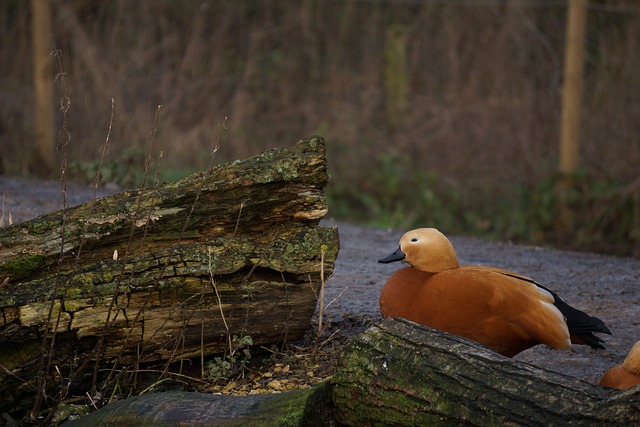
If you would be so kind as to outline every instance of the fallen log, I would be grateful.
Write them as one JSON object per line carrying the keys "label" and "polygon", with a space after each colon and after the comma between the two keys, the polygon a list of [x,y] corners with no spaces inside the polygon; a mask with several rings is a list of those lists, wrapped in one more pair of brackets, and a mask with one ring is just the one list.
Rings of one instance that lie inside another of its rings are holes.
{"label": "fallen log", "polygon": [[537,425],[546,426],[599,425],[634,425],[640,421],[640,387],[621,392],[599,386],[507,358],[469,340],[418,325],[402,319],[388,319],[377,324],[358,337],[344,354],[332,380],[333,388],[332,393],[338,421],[348,426],[419,425]]}
{"label": "fallen log", "polygon": [[240,397],[178,392],[149,394],[107,405],[70,425],[208,425],[284,425],[300,426],[315,425],[377,426],[454,425],[478,425],[603,426],[636,425],[640,419],[640,387],[624,391],[609,389],[504,357],[474,342],[401,319],[385,319],[358,336],[342,354],[335,375],[329,380],[312,389],[291,391],[275,396],[250,396]]}
{"label": "fallen log", "polygon": [[334,425],[330,402],[328,382],[314,387],[273,394],[259,394],[244,396],[215,395],[201,393],[176,391],[146,394],[123,400],[106,406],[97,411],[66,424],[71,427],[90,427],[94,426],[135,427],[142,425],[165,426],[187,425],[192,426],[286,426],[323,427]]}
{"label": "fallen log", "polygon": [[[327,182],[325,142],[314,136],[287,148],[272,150],[251,158],[222,165],[177,182],[136,191],[128,191],[0,229],[0,369],[0,412],[29,408],[37,387],[47,395],[80,378],[78,369],[94,359],[124,365],[155,362],[165,364],[186,359],[199,358],[231,350],[232,337],[251,337],[252,345],[265,345],[300,338],[309,328],[322,278],[330,276],[339,248],[337,228],[318,226],[327,209],[323,188]],[[43,383],[53,389],[42,389],[42,377],[53,379]]]}

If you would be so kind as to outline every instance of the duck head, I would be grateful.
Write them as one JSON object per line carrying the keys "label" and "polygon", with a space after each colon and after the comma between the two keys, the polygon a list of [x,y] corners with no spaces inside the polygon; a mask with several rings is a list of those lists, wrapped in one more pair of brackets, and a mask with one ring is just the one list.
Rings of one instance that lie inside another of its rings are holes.
{"label": "duck head", "polygon": [[445,270],[455,268],[459,266],[456,254],[451,243],[444,235],[434,228],[420,228],[405,233],[400,240],[399,248],[391,254],[379,260],[380,263],[389,263],[397,261],[404,261],[408,263],[413,267],[424,272],[435,273]]}

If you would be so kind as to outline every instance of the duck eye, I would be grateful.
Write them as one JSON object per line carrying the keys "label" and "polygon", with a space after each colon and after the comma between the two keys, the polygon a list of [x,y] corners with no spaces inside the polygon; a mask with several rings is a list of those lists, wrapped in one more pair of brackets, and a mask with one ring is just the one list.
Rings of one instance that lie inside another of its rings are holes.
{"label": "duck eye", "polygon": [[417,238],[413,238],[412,237],[411,242],[416,242],[419,240]]}

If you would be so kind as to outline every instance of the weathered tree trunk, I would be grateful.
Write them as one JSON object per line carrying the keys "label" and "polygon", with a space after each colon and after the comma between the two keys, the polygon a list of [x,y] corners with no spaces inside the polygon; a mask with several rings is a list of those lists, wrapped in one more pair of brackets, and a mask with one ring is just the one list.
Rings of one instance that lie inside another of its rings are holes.
{"label": "weathered tree trunk", "polygon": [[594,385],[504,357],[466,339],[414,324],[410,321],[389,319],[381,322],[358,337],[344,355],[333,379],[333,395],[338,421],[350,426],[403,425],[539,425],[543,426],[598,425],[634,425],[640,421],[640,387],[621,392]]}
{"label": "weathered tree trunk", "polygon": [[[232,336],[251,336],[254,345],[264,345],[300,337],[309,328],[321,282],[321,271],[329,278],[339,249],[337,229],[317,225],[327,211],[323,188],[327,181],[324,140],[315,136],[288,148],[272,150],[252,158],[226,164],[175,183],[148,189],[121,193],[0,230],[0,289],[0,396],[1,411],[18,405],[17,393],[34,394],[34,380],[45,366],[62,370],[62,384],[85,360],[97,358],[122,364],[171,361],[202,357],[230,348]],[[41,359],[43,344],[48,350]]]}

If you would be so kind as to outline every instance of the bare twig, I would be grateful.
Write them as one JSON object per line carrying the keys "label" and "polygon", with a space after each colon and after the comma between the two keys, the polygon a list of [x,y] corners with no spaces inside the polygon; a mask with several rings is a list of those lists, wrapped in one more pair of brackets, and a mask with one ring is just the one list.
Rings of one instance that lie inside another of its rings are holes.
{"label": "bare twig", "polygon": [[[150,165],[153,148],[157,141],[159,117],[163,105],[157,105],[156,117],[153,129],[149,151],[145,161],[143,178],[138,195],[136,207],[133,215],[128,239],[123,258],[121,262],[121,271],[115,283],[114,290],[109,306],[102,333],[101,334],[98,343],[94,349],[95,363],[91,390],[95,392],[97,388],[97,382],[101,356],[105,343],[106,338],[113,322],[117,319],[118,310],[111,320],[114,307],[117,301],[123,276],[125,278],[125,269],[128,260],[136,226],[136,220],[141,210],[142,199],[145,192],[145,187]],[[132,270],[129,280],[133,278],[134,273]],[[147,226],[149,225],[149,221],[147,221]]]}
{"label": "bare twig", "polygon": [[[232,339],[230,333],[230,329],[225,316],[224,311],[222,307],[222,302],[221,297],[215,282],[214,274],[212,265],[211,250],[208,251],[208,256],[210,280],[211,285],[216,295],[217,300],[219,309],[223,323],[225,328],[228,341],[229,348],[230,352],[232,348]],[[204,377],[204,366],[202,372]]]}
{"label": "bare twig", "polygon": [[319,343],[323,330],[323,320],[325,308],[324,305],[324,292],[325,288],[324,265],[324,261],[326,250],[328,249],[326,245],[322,245],[321,248],[320,273],[321,286],[320,287],[319,303],[318,326],[312,356],[312,360],[315,361],[316,355],[319,348]]}
{"label": "bare twig", "polygon": [[237,218],[233,234],[233,236],[235,236],[237,232],[239,225],[243,208],[246,202],[250,200],[249,198],[244,200],[243,200],[240,205],[240,207]]}
{"label": "bare twig", "polygon": [[[54,349],[55,335],[59,325],[62,310],[58,310],[56,321],[53,330],[49,330],[61,282],[60,275],[64,258],[64,249],[66,241],[65,227],[67,216],[67,170],[69,158],[69,146],[71,139],[71,134],[68,128],[68,113],[71,105],[71,101],[67,94],[67,88],[64,69],[62,64],[61,55],[52,38],[52,51],[50,56],[55,59],[58,70],[56,80],[60,82],[62,93],[60,101],[60,109],[62,116],[61,126],[58,136],[58,151],[62,153],[62,158],[60,166],[60,180],[62,184],[62,218],[58,264],[58,270],[53,285],[53,290],[46,323],[46,329],[42,339],[40,362],[40,368],[34,405],[30,415],[32,420],[36,419],[42,403],[46,398],[46,390]],[[60,305],[64,304],[64,295],[60,300]]]}
{"label": "bare twig", "polygon": [[0,220],[0,228],[4,227],[5,208],[4,203],[5,205],[5,195],[3,192],[2,197],[2,204]]}
{"label": "bare twig", "polygon": [[108,126],[107,134],[104,142],[100,149],[100,158],[97,169],[93,184],[94,191],[93,194],[93,199],[96,199],[97,195],[97,189],[101,181],[101,176],[103,164],[107,154],[109,153],[110,145],[109,146],[110,137],[112,130],[114,122],[114,118],[115,102],[114,98],[111,98],[111,112],[109,121]]}

